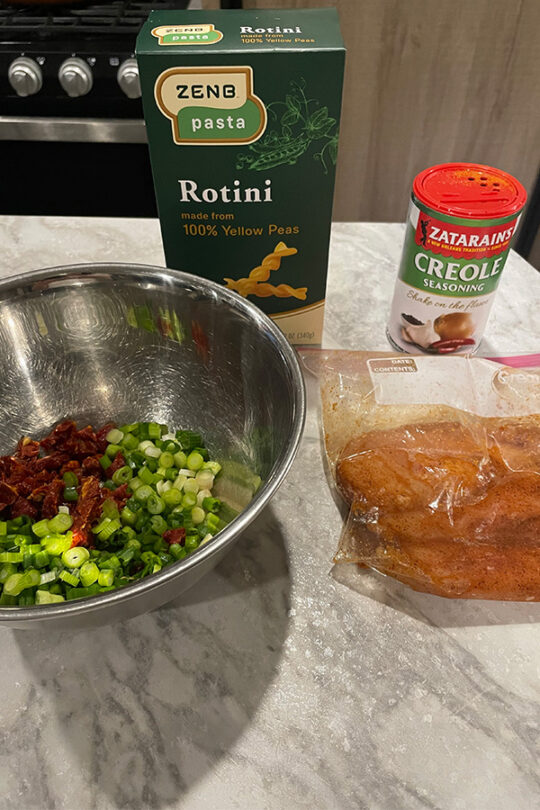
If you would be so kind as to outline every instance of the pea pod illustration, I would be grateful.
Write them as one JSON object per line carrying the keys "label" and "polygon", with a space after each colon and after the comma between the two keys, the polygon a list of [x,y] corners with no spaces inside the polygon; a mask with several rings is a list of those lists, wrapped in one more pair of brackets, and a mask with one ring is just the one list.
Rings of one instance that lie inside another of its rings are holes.
{"label": "pea pod illustration", "polygon": [[269,151],[263,152],[258,155],[256,154],[249,158],[241,165],[237,165],[237,169],[245,167],[257,171],[263,171],[276,166],[287,164],[291,165],[295,164],[299,157],[303,155],[310,143],[310,139],[305,136],[301,136]]}
{"label": "pea pod illustration", "polygon": [[326,174],[330,163],[336,164],[338,131],[336,119],[330,116],[326,106],[320,108],[318,100],[307,98],[305,91],[305,79],[298,82],[290,82],[290,91],[283,101],[274,102],[268,105],[267,109],[270,126],[265,136],[249,147],[249,152],[238,155],[237,166],[238,170],[244,168],[256,171],[263,171],[281,165],[293,165],[306,153],[313,142],[320,144],[320,150],[312,156],[320,162]]}

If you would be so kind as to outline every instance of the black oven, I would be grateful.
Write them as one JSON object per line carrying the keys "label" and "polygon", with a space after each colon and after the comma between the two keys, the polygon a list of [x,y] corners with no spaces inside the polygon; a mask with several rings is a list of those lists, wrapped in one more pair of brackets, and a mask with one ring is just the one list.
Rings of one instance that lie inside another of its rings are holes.
{"label": "black oven", "polygon": [[135,38],[151,9],[187,8],[188,2],[114,0],[103,4],[77,2],[67,5],[0,5],[0,142],[3,181],[0,185],[0,214],[135,216],[156,216],[156,209],[141,104],[137,65],[134,58]]}

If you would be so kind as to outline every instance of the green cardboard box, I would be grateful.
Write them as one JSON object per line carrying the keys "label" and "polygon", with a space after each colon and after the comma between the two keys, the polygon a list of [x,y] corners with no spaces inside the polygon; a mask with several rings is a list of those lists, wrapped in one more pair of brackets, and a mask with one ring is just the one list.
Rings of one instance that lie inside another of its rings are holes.
{"label": "green cardboard box", "polygon": [[153,11],[137,38],[137,55],[153,174],[167,266],[216,280],[256,303],[276,321],[293,344],[316,344],[321,342],[345,52],[335,9],[301,10],[278,11]]}

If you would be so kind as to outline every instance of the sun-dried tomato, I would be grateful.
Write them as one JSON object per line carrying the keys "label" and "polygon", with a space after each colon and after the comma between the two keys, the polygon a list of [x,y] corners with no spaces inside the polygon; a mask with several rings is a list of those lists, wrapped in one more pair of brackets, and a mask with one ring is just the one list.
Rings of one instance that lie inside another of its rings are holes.
{"label": "sun-dried tomato", "polygon": [[63,492],[64,485],[62,479],[55,479],[47,485],[46,494],[43,501],[41,511],[43,518],[53,518],[58,512],[58,507],[61,502],[61,496]]}
{"label": "sun-dried tomato", "polygon": [[17,447],[17,455],[22,458],[30,458],[39,455],[40,449],[40,445],[38,441],[34,441],[27,437],[22,437],[19,441]]}
{"label": "sun-dried tomato", "polygon": [[184,528],[173,528],[175,529],[170,529],[164,532],[163,537],[164,540],[170,544],[168,545],[177,544],[184,545],[185,540],[186,532]]}
{"label": "sun-dried tomato", "polygon": [[41,440],[40,444],[42,448],[49,452],[64,444],[76,431],[76,424],[72,421],[67,420],[60,423],[52,429],[48,436]]}
{"label": "sun-dried tomato", "polygon": [[14,518],[24,515],[26,515],[33,519],[37,518],[38,512],[35,506],[26,499],[22,497],[17,497],[17,498],[11,507],[11,517]]}
{"label": "sun-dried tomato", "polygon": [[94,456],[90,456],[82,460],[82,469],[84,474],[89,475],[93,475],[97,477],[101,477],[102,473],[102,468],[98,458]]}
{"label": "sun-dried tomato", "polygon": [[0,482],[0,509],[4,509],[8,505],[13,504],[17,497],[17,492],[11,487],[5,483]]}
{"label": "sun-dried tomato", "polygon": [[71,513],[73,518],[73,523],[72,530],[84,533],[101,514],[101,507],[104,497],[98,480],[95,476],[90,476],[83,481],[80,488],[79,497],[75,507]]}
{"label": "sun-dried tomato", "polygon": [[36,459],[34,463],[34,468],[36,472],[43,470],[54,470],[59,471],[63,465],[67,463],[70,459],[69,454],[57,451],[59,452],[54,452],[49,455]]}
{"label": "sun-dried tomato", "polygon": [[29,477],[17,484],[17,492],[20,496],[27,497],[32,494],[33,488],[32,481]]}
{"label": "sun-dried tomato", "polygon": [[72,542],[71,547],[80,546],[91,547],[93,546],[92,539],[92,534],[89,529],[73,528],[72,526]]}
{"label": "sun-dried tomato", "polygon": [[77,474],[80,474],[81,468],[81,463],[77,460],[71,459],[63,464],[60,469],[60,473],[63,475],[64,473],[69,471],[74,472]]}
{"label": "sun-dried tomato", "polygon": [[125,483],[115,489],[111,491],[107,489],[108,497],[114,500],[118,506],[119,509],[122,509],[130,496],[127,483]]}
{"label": "sun-dried tomato", "polygon": [[115,423],[111,422],[106,424],[100,429],[96,433],[96,437],[98,445],[98,450],[102,453],[104,453],[108,444],[106,437],[110,430],[116,427]]}

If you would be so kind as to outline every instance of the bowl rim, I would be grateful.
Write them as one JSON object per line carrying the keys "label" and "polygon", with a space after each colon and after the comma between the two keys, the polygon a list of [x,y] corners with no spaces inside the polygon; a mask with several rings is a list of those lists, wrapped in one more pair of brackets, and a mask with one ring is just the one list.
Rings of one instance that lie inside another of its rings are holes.
{"label": "bowl rim", "polygon": [[285,478],[295,457],[303,432],[306,415],[306,397],[304,380],[296,352],[277,325],[260,309],[234,292],[211,280],[180,271],[155,265],[115,262],[81,263],[48,267],[11,276],[0,280],[0,304],[5,298],[5,293],[19,290],[19,294],[13,300],[23,297],[35,283],[50,281],[49,287],[61,289],[74,281],[102,282],[106,273],[112,280],[134,277],[152,280],[159,276],[161,283],[177,284],[222,298],[234,309],[241,311],[261,328],[271,334],[291,375],[294,401],[289,443],[276,462],[272,471],[246,508],[209,543],[182,560],[172,563],[161,570],[123,588],[97,595],[51,605],[37,606],[0,606],[0,623],[39,623],[101,611],[121,603],[137,599],[140,594],[150,592],[175,579],[184,572],[198,567],[232,543],[263,510]]}

